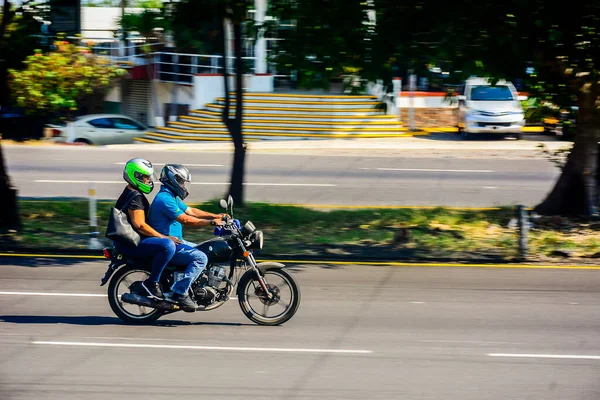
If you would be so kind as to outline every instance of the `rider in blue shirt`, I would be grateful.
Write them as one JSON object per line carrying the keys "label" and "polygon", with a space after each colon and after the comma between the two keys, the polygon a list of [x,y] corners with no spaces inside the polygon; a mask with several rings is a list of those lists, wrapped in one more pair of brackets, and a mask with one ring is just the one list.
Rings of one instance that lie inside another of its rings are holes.
{"label": "rider in blue shirt", "polygon": [[189,185],[191,181],[191,175],[188,169],[178,164],[167,164],[162,169],[160,179],[162,186],[160,191],[156,196],[150,207],[148,222],[159,233],[179,239],[174,256],[171,260],[171,264],[188,266],[183,278],[175,283],[171,288],[173,294],[172,299],[180,304],[185,311],[194,311],[197,306],[188,295],[188,291],[191,285],[198,277],[207,264],[207,256],[201,251],[195,248],[196,244],[183,240],[182,224],[188,226],[198,226],[221,225],[224,214],[213,214],[186,205],[183,201],[189,194]]}

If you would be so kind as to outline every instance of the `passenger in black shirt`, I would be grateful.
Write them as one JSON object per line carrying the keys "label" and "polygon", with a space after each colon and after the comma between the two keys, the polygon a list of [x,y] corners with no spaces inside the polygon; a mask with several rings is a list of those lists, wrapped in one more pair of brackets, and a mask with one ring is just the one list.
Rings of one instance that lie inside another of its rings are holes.
{"label": "passenger in black shirt", "polygon": [[154,186],[154,170],[152,165],[149,161],[139,158],[133,158],[126,163],[123,173],[123,178],[128,184],[116,202],[115,208],[126,212],[128,221],[141,238],[139,245],[135,247],[121,243],[115,241],[115,246],[125,255],[129,257],[153,257],[151,275],[142,285],[148,293],[149,297],[164,299],[159,283],[162,272],[175,253],[176,245],[181,242],[178,238],[162,235],[145,222],[150,206],[145,194],[149,194]]}

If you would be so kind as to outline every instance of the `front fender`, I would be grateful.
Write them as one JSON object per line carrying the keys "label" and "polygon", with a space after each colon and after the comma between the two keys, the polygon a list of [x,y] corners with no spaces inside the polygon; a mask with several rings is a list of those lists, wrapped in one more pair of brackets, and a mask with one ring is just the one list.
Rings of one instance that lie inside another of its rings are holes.
{"label": "front fender", "polygon": [[283,268],[287,267],[284,264],[275,262],[265,262],[261,263],[257,263],[257,268],[263,273],[268,270],[273,269]]}
{"label": "front fender", "polygon": [[[244,294],[245,284],[241,283],[247,280],[254,280],[257,278],[255,269],[248,269],[241,277],[238,283],[237,292],[238,298],[243,298]],[[276,269],[285,268],[285,265],[280,263],[274,262],[264,262],[262,263],[257,263],[257,267],[259,270],[261,276],[264,276],[265,272],[272,269]]]}

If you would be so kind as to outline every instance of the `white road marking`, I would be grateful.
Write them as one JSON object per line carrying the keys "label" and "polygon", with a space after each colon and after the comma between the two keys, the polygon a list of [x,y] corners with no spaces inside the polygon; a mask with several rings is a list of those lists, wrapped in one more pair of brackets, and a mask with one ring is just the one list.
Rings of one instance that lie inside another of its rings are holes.
{"label": "white road marking", "polygon": [[82,183],[80,184],[95,182],[93,183],[102,184],[124,184],[124,181],[99,181],[77,180],[34,180],[34,182],[39,183]]}
{"label": "white road marking", "polygon": [[418,172],[462,172],[483,173],[493,173],[493,170],[482,170],[460,169],[431,169],[409,168],[359,168],[362,170],[367,170],[390,171],[395,171]]}
{"label": "white road marking", "polygon": [[418,342],[429,343],[443,343],[466,344],[525,344],[523,343],[519,342],[515,342],[493,341],[480,341],[458,340],[418,340]]}
{"label": "white road marking", "polygon": [[249,186],[296,186],[317,187],[335,187],[338,185],[334,184],[315,184],[293,183],[244,183],[244,185]]}
{"label": "white road marking", "polygon": [[425,302],[416,301],[412,301],[409,303],[414,304],[425,304]]}
{"label": "white road marking", "polygon": [[[336,187],[336,184],[323,184],[301,183],[244,183],[243,186],[280,186],[313,187]],[[124,184],[124,181],[96,181],[74,180],[34,180],[34,182],[39,183],[77,183],[82,184],[89,183],[93,182],[97,184]],[[231,183],[223,182],[222,183],[216,182],[193,182],[190,184],[194,185],[213,186],[217,185],[218,186],[228,185]]]}
{"label": "white road marking", "polygon": [[54,296],[77,297],[107,297],[107,294],[103,294],[81,293],[68,293],[46,292],[22,292],[4,291],[0,291],[0,295],[16,295],[39,296]]}
{"label": "white road marking", "polygon": [[322,349],[300,348],[280,348],[258,347],[231,347],[209,346],[179,345],[140,344],[130,343],[111,343],[89,342],[69,342],[47,341],[33,341],[32,344],[44,345],[65,346],[94,347],[136,348],[167,349],[202,350],[231,351],[262,352],[310,353],[359,354],[370,354],[374,352],[368,350]]}
{"label": "white road marking", "polygon": [[[184,165],[186,167],[225,167],[225,165],[217,164],[192,164],[191,164],[186,163],[181,165]],[[124,165],[127,163],[123,162],[117,162],[116,165]],[[154,163],[154,162],[151,164],[156,165],[165,165],[165,163]]]}
{"label": "white road marking", "polygon": [[482,188],[487,189],[498,189],[498,187],[492,186],[485,186]]}
{"label": "white road marking", "polygon": [[498,353],[489,353],[488,356],[495,357],[504,357],[527,358],[538,358],[561,359],[581,359],[600,360],[600,356],[594,355],[567,355],[545,354],[520,354]]}

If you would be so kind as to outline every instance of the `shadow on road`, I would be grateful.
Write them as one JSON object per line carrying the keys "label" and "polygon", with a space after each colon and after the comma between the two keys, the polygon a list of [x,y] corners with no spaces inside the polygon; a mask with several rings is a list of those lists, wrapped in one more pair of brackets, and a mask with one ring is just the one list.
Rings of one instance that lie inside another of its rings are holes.
{"label": "shadow on road", "polygon": [[[95,326],[118,325],[129,326],[116,317],[94,316],[44,316],[22,315],[4,315],[0,317],[0,322],[20,324],[61,324],[87,326]],[[172,320],[159,320],[150,325],[157,327],[197,326],[207,325],[208,326],[259,326],[254,324],[219,322],[196,322]]]}
{"label": "shadow on road", "polygon": [[0,265],[8,265],[28,267],[34,268],[37,267],[59,267],[72,266],[85,263],[101,261],[105,261],[104,259],[94,258],[67,258],[45,257],[41,257],[37,255],[33,255],[29,256],[18,257],[14,256],[0,256]]}

